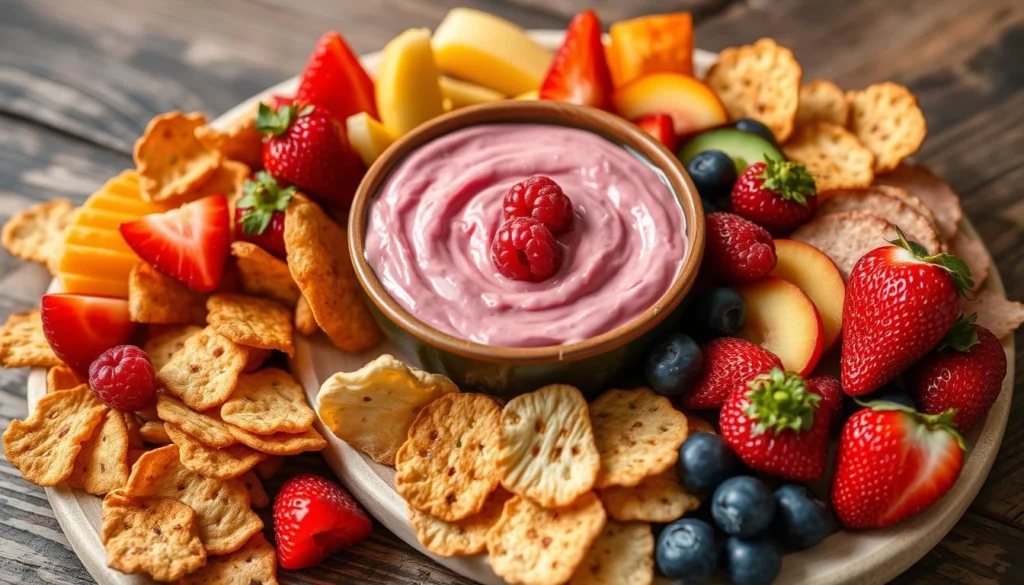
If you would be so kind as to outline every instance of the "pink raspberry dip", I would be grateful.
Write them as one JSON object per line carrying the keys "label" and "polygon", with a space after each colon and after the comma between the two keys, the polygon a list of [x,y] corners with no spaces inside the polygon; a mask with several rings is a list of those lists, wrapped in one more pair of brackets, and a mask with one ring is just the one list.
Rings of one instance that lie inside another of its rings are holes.
{"label": "pink raspberry dip", "polygon": [[[683,212],[675,196],[654,169],[626,149],[586,130],[550,125],[520,124],[489,124],[463,128],[420,147],[397,165],[371,207],[365,244],[365,256],[383,286],[398,303],[423,322],[455,337],[493,346],[518,347],[554,346],[579,342],[616,329],[642,314],[667,292],[681,268],[688,247]],[[573,231],[557,236],[564,252],[564,263],[556,276],[539,283],[510,280],[499,273],[490,259],[491,242],[501,223],[503,195],[517,182],[534,175],[545,175],[556,181],[572,201],[576,216]]]}

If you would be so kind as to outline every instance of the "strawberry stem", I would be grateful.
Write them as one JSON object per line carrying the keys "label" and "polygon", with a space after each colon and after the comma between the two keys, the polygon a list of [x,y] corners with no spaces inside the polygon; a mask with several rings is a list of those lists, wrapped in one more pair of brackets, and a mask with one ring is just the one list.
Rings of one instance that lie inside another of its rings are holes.
{"label": "strawberry stem", "polygon": [[257,114],[255,129],[264,134],[278,136],[287,131],[296,118],[310,114],[313,110],[315,106],[309,105],[303,106],[301,110],[299,104],[284,105],[280,106],[276,111],[264,103],[260,103]]}
{"label": "strawberry stem", "polygon": [[269,226],[272,220],[274,212],[284,212],[287,208],[295,191],[294,185],[283,189],[267,171],[261,171],[256,174],[255,180],[247,179],[243,185],[243,195],[236,204],[237,209],[246,210],[240,218],[241,226],[244,233],[250,236],[262,234]]}
{"label": "strawberry stem", "polygon": [[972,346],[980,343],[976,330],[973,325],[977,317],[976,313],[966,317],[962,314],[958,317],[936,349],[938,351],[949,348],[962,352],[968,352]]}
{"label": "strawberry stem", "polygon": [[954,255],[943,253],[929,255],[927,250],[917,242],[908,240],[902,230],[896,225],[897,239],[888,241],[892,245],[900,247],[908,251],[917,259],[923,262],[934,264],[942,268],[951,276],[958,291],[963,296],[968,296],[969,292],[975,285],[969,267],[960,259]]}
{"label": "strawberry stem", "polygon": [[793,201],[806,207],[808,197],[813,197],[817,195],[815,179],[809,173],[804,165],[788,161],[780,161],[769,158],[765,164],[765,168],[757,178],[762,180],[762,188],[771,191],[785,200]]}
{"label": "strawberry stem", "polygon": [[799,433],[810,429],[813,425],[814,415],[821,397],[809,391],[805,381],[800,375],[775,368],[770,373],[760,375],[747,384],[749,390],[745,396],[750,402],[744,410],[745,414],[755,421],[753,432],[758,435],[772,430],[775,435],[787,430]]}
{"label": "strawberry stem", "polygon": [[855,399],[855,403],[863,407],[878,411],[900,411],[914,418],[916,422],[924,426],[931,431],[944,431],[950,433],[958,443],[962,450],[967,451],[967,445],[965,440],[958,430],[954,420],[957,409],[949,409],[939,414],[928,414],[922,413],[908,406],[888,401],[877,401],[865,402]]}

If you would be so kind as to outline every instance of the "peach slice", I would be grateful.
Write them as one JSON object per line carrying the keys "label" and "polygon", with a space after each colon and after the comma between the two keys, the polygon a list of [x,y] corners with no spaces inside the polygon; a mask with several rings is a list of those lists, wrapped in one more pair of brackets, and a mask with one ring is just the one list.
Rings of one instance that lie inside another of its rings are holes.
{"label": "peach slice", "polygon": [[845,284],[841,274],[833,261],[825,254],[811,245],[794,240],[784,239],[775,239],[777,262],[776,267],[769,275],[784,279],[796,285],[812,300],[820,315],[823,327],[823,351],[827,352],[833,347],[841,332],[843,307],[845,296]]}
{"label": "peach slice", "polygon": [[822,321],[813,302],[798,286],[780,278],[768,276],[756,282],[736,287],[737,292],[747,301],[747,324],[737,336],[758,344],[778,356],[786,370],[806,375],[813,370],[821,356],[823,347],[823,330]]}
{"label": "peach slice", "polygon": [[662,72],[643,75],[615,90],[612,99],[615,111],[621,116],[631,120],[654,114],[667,114],[672,117],[676,134],[681,135],[694,133],[728,123],[728,115],[725,108],[713,90],[693,77],[679,73]]}

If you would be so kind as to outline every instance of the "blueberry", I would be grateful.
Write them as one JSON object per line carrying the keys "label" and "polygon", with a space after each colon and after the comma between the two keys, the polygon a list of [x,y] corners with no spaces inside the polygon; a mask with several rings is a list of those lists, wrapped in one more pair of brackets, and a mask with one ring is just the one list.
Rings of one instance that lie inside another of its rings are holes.
{"label": "blueberry", "polygon": [[702,583],[710,579],[718,566],[720,551],[716,540],[714,528],[705,522],[685,517],[670,524],[658,535],[655,557],[658,570],[668,578],[677,579],[676,583],[683,585]]}
{"label": "blueberry", "polygon": [[729,535],[744,538],[750,538],[762,532],[770,526],[775,513],[775,503],[771,490],[759,479],[748,476],[737,476],[726,480],[715,490],[712,500],[712,514],[719,527]]}
{"label": "blueberry", "polygon": [[734,123],[735,128],[742,131],[754,134],[766,140],[773,145],[778,145],[776,138],[771,130],[764,124],[756,120],[749,118],[741,118]]}
{"label": "blueberry", "polygon": [[655,347],[648,358],[645,371],[648,383],[658,393],[667,396],[677,395],[689,389],[699,377],[703,368],[703,356],[699,345],[688,335],[677,333],[671,335],[666,341]]}
{"label": "blueberry", "polygon": [[819,499],[805,486],[797,484],[785,484],[775,490],[776,512],[773,527],[777,536],[786,547],[795,550],[802,550],[816,545],[836,530],[835,521],[827,505]]}
{"label": "blueberry", "polygon": [[721,483],[740,472],[741,467],[738,458],[720,436],[708,433],[695,433],[690,435],[680,448],[676,469],[680,481],[685,488],[695,494],[705,497],[711,495]]}
{"label": "blueberry", "polygon": [[737,179],[737,173],[735,164],[731,158],[722,151],[714,150],[705,150],[696,155],[686,164],[686,169],[694,183],[703,201],[715,201],[720,198],[728,197]]}
{"label": "blueberry", "polygon": [[781,568],[782,558],[777,545],[768,535],[750,539],[735,537],[727,538],[725,563],[732,585],[769,585],[778,574]]}
{"label": "blueberry", "polygon": [[707,214],[724,211],[724,209],[717,203],[707,198],[701,197],[703,209],[705,215]]}
{"label": "blueberry", "polygon": [[718,337],[733,336],[745,327],[747,315],[747,304],[743,297],[733,289],[725,287],[716,287],[704,291],[697,295],[688,309],[689,320],[705,335],[709,337]]}

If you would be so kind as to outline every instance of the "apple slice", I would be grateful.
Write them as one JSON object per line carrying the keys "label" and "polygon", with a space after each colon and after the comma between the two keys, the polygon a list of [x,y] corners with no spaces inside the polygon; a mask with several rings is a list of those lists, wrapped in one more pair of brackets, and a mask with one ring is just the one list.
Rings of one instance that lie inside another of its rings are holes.
{"label": "apple slice", "polygon": [[822,321],[813,302],[798,286],[780,278],[768,276],[758,281],[736,287],[737,291],[747,303],[747,323],[737,336],[760,345],[780,358],[785,369],[803,375],[809,374],[814,368],[822,354],[823,344],[823,330]]}
{"label": "apple slice", "polygon": [[691,134],[728,123],[728,115],[725,108],[713,90],[698,80],[685,74],[664,72],[646,74],[615,90],[612,96],[612,100],[615,111],[621,116],[631,120],[654,114],[668,114],[673,120],[676,135]]}
{"label": "apple slice", "polygon": [[127,299],[61,293],[50,293],[41,298],[41,318],[44,335],[56,355],[69,366],[79,372],[86,375],[93,360],[110,348],[128,343],[136,326],[130,319]]}
{"label": "apple slice", "polygon": [[777,263],[775,268],[769,275],[784,279],[796,285],[811,299],[818,311],[823,327],[823,352],[827,352],[833,347],[841,332],[842,316],[845,293],[845,284],[841,274],[833,261],[825,254],[809,244],[789,239],[775,239]]}

